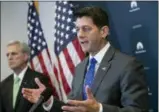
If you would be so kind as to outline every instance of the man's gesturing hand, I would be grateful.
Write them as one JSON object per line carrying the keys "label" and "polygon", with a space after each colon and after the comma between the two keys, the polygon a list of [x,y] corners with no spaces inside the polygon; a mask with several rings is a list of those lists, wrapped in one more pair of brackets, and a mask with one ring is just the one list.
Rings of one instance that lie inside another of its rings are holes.
{"label": "man's gesturing hand", "polygon": [[74,100],[70,100],[69,99],[68,104],[71,104],[68,106],[64,106],[61,108],[65,111],[74,112],[99,112],[100,107],[100,103],[97,102],[92,93],[90,88],[87,86],[86,87],[87,100],[83,101]]}
{"label": "man's gesturing hand", "polygon": [[36,103],[38,100],[40,96],[40,94],[47,88],[43,85],[45,84],[42,84],[38,78],[35,78],[35,81],[39,88],[38,89],[34,89],[24,88],[22,90],[23,97],[25,98],[32,103]]}

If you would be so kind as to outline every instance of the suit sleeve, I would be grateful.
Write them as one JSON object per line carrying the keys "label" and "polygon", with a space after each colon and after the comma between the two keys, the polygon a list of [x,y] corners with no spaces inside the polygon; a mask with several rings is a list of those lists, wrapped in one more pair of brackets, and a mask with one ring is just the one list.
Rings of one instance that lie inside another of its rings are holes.
{"label": "suit sleeve", "polygon": [[102,104],[103,108],[103,112],[148,112],[148,93],[146,81],[146,76],[144,72],[143,66],[139,63],[137,61],[133,60],[126,66],[121,75],[120,80],[121,99],[121,101],[122,107],[115,106],[104,104]]}
{"label": "suit sleeve", "polygon": [[4,98],[2,94],[3,90],[2,92],[2,87],[6,88],[4,86],[4,81],[3,81],[1,82],[0,83],[0,112],[5,112],[4,104],[5,105],[3,102],[3,99],[1,98]]}
{"label": "suit sleeve", "polygon": [[0,84],[0,112],[4,112],[2,110],[2,99],[1,92],[2,90],[1,85],[1,81]]}

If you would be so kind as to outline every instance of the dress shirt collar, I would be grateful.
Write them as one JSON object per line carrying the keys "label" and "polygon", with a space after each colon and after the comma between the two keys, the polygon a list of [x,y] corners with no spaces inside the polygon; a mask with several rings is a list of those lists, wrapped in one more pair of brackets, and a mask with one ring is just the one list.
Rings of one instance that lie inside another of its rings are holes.
{"label": "dress shirt collar", "polygon": [[20,78],[21,82],[23,78],[25,73],[27,72],[25,71],[29,68],[28,67],[27,65],[19,74],[16,74],[14,71],[14,79],[18,76]]}
{"label": "dress shirt collar", "polygon": [[110,48],[110,43],[108,41],[107,43],[95,56],[91,56],[90,54],[89,59],[89,60],[93,57],[96,59],[98,64],[100,64],[105,54],[108,50],[109,46]]}

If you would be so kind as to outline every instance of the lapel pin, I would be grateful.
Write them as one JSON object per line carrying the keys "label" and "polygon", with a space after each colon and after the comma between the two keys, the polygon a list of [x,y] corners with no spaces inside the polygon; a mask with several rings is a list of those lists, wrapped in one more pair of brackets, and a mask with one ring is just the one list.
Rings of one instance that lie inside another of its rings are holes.
{"label": "lapel pin", "polygon": [[104,67],[101,69],[105,71],[106,69],[106,67]]}

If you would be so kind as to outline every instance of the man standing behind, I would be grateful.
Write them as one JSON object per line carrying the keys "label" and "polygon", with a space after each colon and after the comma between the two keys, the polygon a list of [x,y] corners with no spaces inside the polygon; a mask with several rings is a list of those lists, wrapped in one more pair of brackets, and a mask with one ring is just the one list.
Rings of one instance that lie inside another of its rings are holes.
{"label": "man standing behind", "polygon": [[[38,87],[35,82],[36,82],[35,77],[39,78],[41,82],[42,81],[45,86],[49,86],[47,85],[48,81],[48,78],[40,73],[34,71],[29,68],[27,64],[28,64],[29,59],[30,55],[30,49],[26,43],[22,43],[18,41],[11,41],[7,46],[7,54],[6,54],[8,61],[9,67],[13,70],[13,74],[12,74],[2,81],[0,85],[0,99],[1,104],[0,104],[2,112],[28,112],[32,105],[33,104],[29,102],[25,99],[24,98],[21,93],[21,90],[23,87],[36,88]],[[42,112],[44,111],[43,108],[39,107],[37,110],[38,112]]]}

